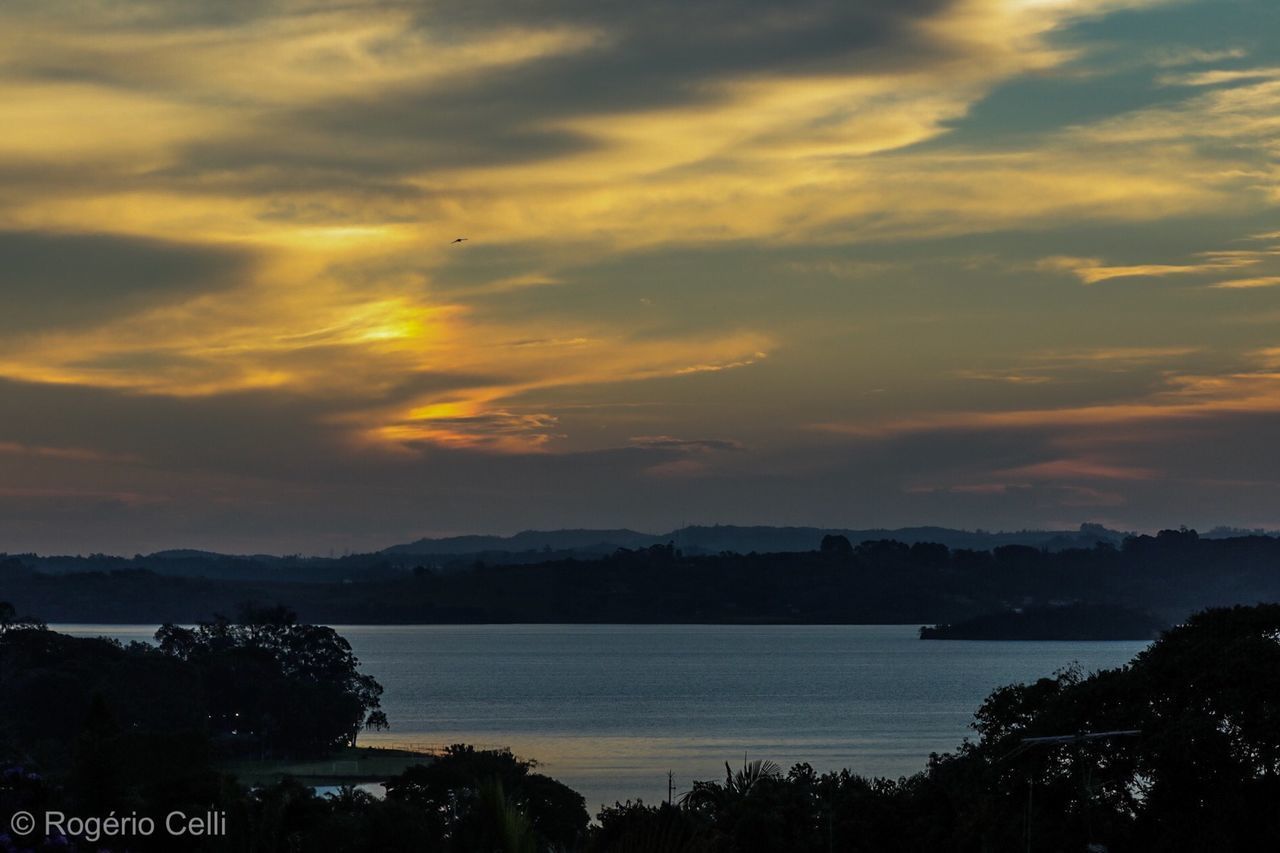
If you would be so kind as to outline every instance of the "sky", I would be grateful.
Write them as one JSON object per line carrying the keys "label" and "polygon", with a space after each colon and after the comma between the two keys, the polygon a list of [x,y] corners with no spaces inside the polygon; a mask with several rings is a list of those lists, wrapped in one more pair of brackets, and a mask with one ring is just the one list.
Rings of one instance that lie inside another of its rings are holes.
{"label": "sky", "polygon": [[375,549],[421,536],[563,527],[624,527],[659,532],[687,523],[1063,528],[1094,521],[1125,529],[1280,525],[1280,4],[1270,0],[659,0],[643,3],[602,0],[206,0],[5,0],[0,22],[0,551],[143,553],[169,547],[312,554]]}

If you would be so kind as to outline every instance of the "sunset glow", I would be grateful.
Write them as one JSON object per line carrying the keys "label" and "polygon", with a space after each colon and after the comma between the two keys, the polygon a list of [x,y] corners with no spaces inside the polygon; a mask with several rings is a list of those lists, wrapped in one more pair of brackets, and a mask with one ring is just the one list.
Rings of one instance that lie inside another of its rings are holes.
{"label": "sunset glow", "polygon": [[[138,550],[175,546],[307,552],[380,546],[417,535],[546,527],[670,528],[684,521],[837,525],[1074,526],[1087,520],[1135,530],[1187,523],[1280,526],[1280,468],[1270,447],[1280,414],[1280,12],[1269,0],[926,0],[761,6],[736,2],[630,5],[290,1],[214,4],[18,0],[0,7],[0,329],[0,549]],[[254,504],[253,518],[226,509],[228,494]]]}

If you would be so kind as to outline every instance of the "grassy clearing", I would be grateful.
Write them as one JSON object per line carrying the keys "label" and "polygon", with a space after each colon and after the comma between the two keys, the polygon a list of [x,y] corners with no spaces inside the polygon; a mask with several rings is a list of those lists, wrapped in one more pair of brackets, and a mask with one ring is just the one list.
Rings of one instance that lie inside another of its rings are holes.
{"label": "grassy clearing", "polygon": [[431,754],[407,750],[366,747],[344,747],[324,759],[303,761],[238,759],[221,764],[220,769],[235,776],[243,783],[249,785],[269,784],[290,776],[310,785],[336,785],[380,782],[401,773],[411,765],[429,763],[435,759]]}

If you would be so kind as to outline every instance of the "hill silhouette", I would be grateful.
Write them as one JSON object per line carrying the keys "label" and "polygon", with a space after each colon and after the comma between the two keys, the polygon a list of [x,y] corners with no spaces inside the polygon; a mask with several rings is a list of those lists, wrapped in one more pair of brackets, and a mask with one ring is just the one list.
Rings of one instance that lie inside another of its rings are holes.
{"label": "hill silhouette", "polygon": [[[0,560],[0,579],[7,597],[24,612],[40,613],[52,622],[192,622],[235,611],[247,602],[287,605],[308,621],[320,624],[457,623],[651,623],[946,624],[1020,608],[1104,605],[1148,611],[1162,624],[1173,624],[1201,607],[1280,601],[1280,539],[1261,535],[1210,540],[1190,530],[1163,530],[1156,536],[1126,537],[1118,548],[1108,542],[1059,550],[1010,543],[983,550],[887,539],[852,542],[834,533],[809,542],[805,551],[690,553],[672,543],[595,555],[534,551],[510,561],[458,558],[444,566],[427,557],[368,555],[336,559],[278,558],[261,565],[248,558],[161,560],[149,558],[40,558],[24,556]],[[165,573],[177,565],[189,574]]]}
{"label": "hill silhouette", "polygon": [[853,543],[890,539],[908,544],[931,542],[954,548],[985,550],[1006,545],[1022,545],[1053,550],[1088,547],[1107,541],[1118,546],[1127,534],[1092,524],[1083,524],[1078,530],[1027,530],[1007,532],[972,531],[934,526],[859,529],[788,526],[691,525],[655,535],[627,529],[603,530],[582,529],[528,530],[509,536],[464,536],[421,539],[383,549],[383,555],[453,556],[469,554],[510,554],[546,550],[605,555],[619,548],[638,549],[671,542],[687,554],[731,552],[740,553],[792,552],[812,549],[824,536],[843,536]]}

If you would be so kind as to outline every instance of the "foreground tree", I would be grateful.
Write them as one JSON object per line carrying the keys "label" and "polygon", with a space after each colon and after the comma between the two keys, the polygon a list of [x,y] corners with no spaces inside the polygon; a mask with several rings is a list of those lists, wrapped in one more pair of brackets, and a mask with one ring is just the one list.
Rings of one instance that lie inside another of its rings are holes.
{"label": "foreground tree", "polygon": [[[287,612],[161,632],[167,649],[68,637],[46,630],[13,630],[0,634],[0,826],[14,810],[135,809],[142,813],[225,808],[235,838],[211,849],[353,851],[672,853],[999,851],[1245,851],[1273,849],[1280,825],[1280,604],[1205,611],[1168,632],[1126,666],[1087,675],[1077,670],[994,691],[975,715],[976,740],[932,760],[922,773],[897,781],[863,778],[847,770],[821,774],[801,763],[786,773],[763,761],[727,770],[723,781],[699,782],[679,806],[629,803],[602,810],[599,827],[589,827],[582,797],[509,753],[457,746],[389,781],[385,801],[351,789],[329,798],[291,780],[247,793],[214,773],[208,740],[210,685],[236,687],[235,678],[264,679],[232,695],[259,725],[266,711],[309,714],[310,680],[326,678],[359,693],[350,649],[295,623]],[[280,707],[260,693],[264,686],[299,692]],[[342,737],[341,715],[323,713],[329,738]],[[215,725],[243,725],[224,704]]]}
{"label": "foreground tree", "polygon": [[291,611],[280,607],[265,609],[246,608],[235,622],[223,617],[190,629],[166,623],[155,635],[162,653],[193,666],[200,673],[208,703],[211,732],[220,739],[256,744],[261,751],[302,755],[322,754],[342,745],[353,745],[361,728],[386,728],[386,718],[380,709],[381,685],[371,676],[359,673],[359,663],[346,640],[330,627],[299,624]]}
{"label": "foreground tree", "polygon": [[[1088,843],[1129,850],[1248,850],[1260,839],[1280,837],[1280,722],[1280,604],[1203,611],[1165,634],[1127,666],[1088,675],[1070,669],[1031,684],[999,688],[984,702],[974,721],[980,740],[932,762],[926,777],[947,792],[945,806],[957,825],[956,847],[979,843],[999,849],[1030,843],[1036,850],[1083,850]],[[1098,738],[1105,732],[1138,732]],[[1061,737],[1061,742],[1037,741],[1046,737]],[[935,824],[946,816],[934,812]]]}
{"label": "foreground tree", "polygon": [[20,616],[13,605],[6,601],[0,601],[0,635],[15,630],[41,630],[46,628],[43,622],[28,616]]}
{"label": "foreground tree", "polygon": [[479,750],[462,744],[450,746],[431,763],[414,767],[386,783],[387,801],[413,807],[434,823],[439,836],[449,840],[452,851],[489,850],[517,853],[525,850],[576,849],[586,832],[589,819],[582,796],[556,780],[533,771],[534,763],[516,758],[509,750]]}
{"label": "foreground tree", "polygon": [[1171,630],[1124,667],[1088,674],[1071,668],[1029,684],[1012,685],[994,691],[975,714],[976,740],[949,754],[932,757],[926,771],[901,780],[867,779],[847,771],[819,775],[803,764],[785,774],[766,762],[753,762],[734,772],[727,767],[724,782],[696,782],[676,817],[662,809],[630,803],[602,811],[595,839],[599,851],[664,850],[764,851],[1010,851],[1030,849],[1052,853],[1098,849],[1138,851],[1241,851],[1271,849],[1280,831],[1280,663],[1280,604],[1203,611]]}

